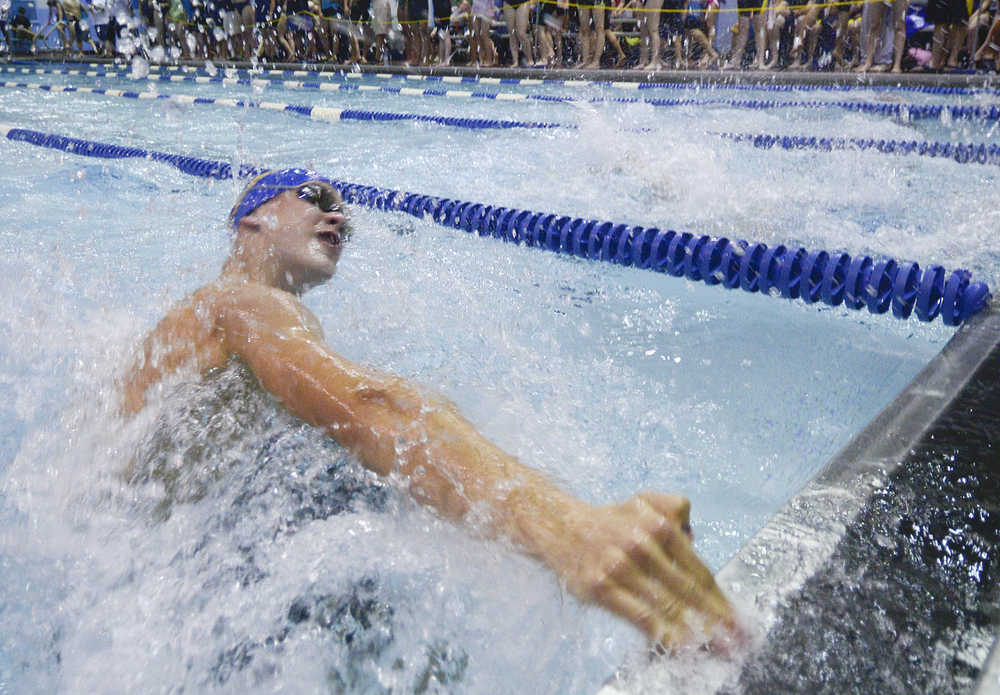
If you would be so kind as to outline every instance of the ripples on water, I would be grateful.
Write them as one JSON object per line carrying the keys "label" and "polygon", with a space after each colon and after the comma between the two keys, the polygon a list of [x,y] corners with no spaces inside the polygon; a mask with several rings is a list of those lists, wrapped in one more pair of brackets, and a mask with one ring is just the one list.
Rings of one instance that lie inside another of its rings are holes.
{"label": "ripples on water", "polygon": [[[12,222],[0,227],[0,411],[0,585],[0,692],[66,692],[589,692],[642,642],[632,630],[566,596],[544,570],[514,553],[440,521],[288,416],[230,372],[202,388],[174,384],[156,410],[125,426],[111,415],[111,377],[138,337],[178,298],[214,276],[227,247],[221,224],[236,185],[198,181],[149,162],[97,162],[5,141],[0,210]],[[607,503],[648,487],[691,495],[699,550],[716,569],[941,347],[950,329],[784,302],[503,246],[398,215],[356,211],[358,233],[334,283],[307,296],[338,352],[419,381],[451,398],[492,439],[590,501]],[[205,110],[6,91],[0,94],[2,120],[27,127],[214,158],[309,166],[349,180],[472,200],[822,248],[881,252],[972,269],[995,284],[998,260],[989,250],[997,215],[995,175],[980,168],[840,154],[760,152],[702,137],[700,129],[774,131],[814,127],[814,118],[687,109],[670,116],[642,107],[588,111],[581,134],[468,133],[423,127],[321,126],[270,113],[227,114]],[[869,128],[892,138],[913,126],[847,116],[820,122],[831,131]],[[644,139],[617,129],[660,118],[671,137]],[[906,202],[933,190],[941,195],[922,211]],[[485,116],[494,105],[478,103],[460,108]],[[132,463],[139,478],[129,486],[121,475]],[[523,117],[550,114],[536,104]]]}

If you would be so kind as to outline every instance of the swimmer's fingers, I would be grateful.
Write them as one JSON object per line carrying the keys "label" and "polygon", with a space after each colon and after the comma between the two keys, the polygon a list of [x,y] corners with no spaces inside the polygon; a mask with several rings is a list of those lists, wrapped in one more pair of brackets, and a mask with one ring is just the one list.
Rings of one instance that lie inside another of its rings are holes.
{"label": "swimmer's fingers", "polygon": [[630,561],[638,571],[631,575],[632,581],[628,586],[651,601],[659,601],[665,617],[672,617],[674,608],[678,605],[696,612],[704,622],[706,630],[721,624],[728,628],[733,626],[733,611],[728,601],[723,595],[710,571],[695,554],[689,538],[674,522],[667,521],[629,550]]}
{"label": "swimmer's fingers", "polygon": [[677,611],[675,615],[671,615],[669,610],[664,611],[664,605],[651,602],[639,596],[622,586],[609,582],[603,586],[599,596],[594,597],[604,606],[641,629],[654,644],[667,649],[672,649],[691,642],[692,634],[681,618],[683,611]]}
{"label": "swimmer's fingers", "polygon": [[729,632],[735,628],[735,621],[732,607],[719,588],[712,574],[696,555],[691,544],[689,523],[690,503],[686,498],[655,493],[644,493],[624,504],[635,521],[630,541],[623,549],[623,562],[610,573],[611,583],[620,590],[627,592],[644,604],[649,618],[658,621],[652,630],[644,628],[651,637],[669,647],[675,645],[662,639],[660,633],[672,638],[691,636],[687,619],[699,624],[709,638],[719,625]]}

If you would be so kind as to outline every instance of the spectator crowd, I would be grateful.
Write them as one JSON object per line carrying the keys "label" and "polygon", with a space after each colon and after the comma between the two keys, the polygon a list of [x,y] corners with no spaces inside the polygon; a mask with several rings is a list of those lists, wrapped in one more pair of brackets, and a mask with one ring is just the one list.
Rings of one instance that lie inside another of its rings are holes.
{"label": "spectator crowd", "polygon": [[932,71],[1000,70],[1000,13],[997,0],[759,0],[719,0],[607,0],[607,4],[579,4],[600,0],[441,0],[47,0],[45,15],[29,16],[22,3],[12,14],[10,0],[0,0],[0,25],[6,50],[22,54],[44,52],[81,57],[86,52],[108,57],[142,55],[155,62],[195,60],[401,64],[639,69],[646,71],[697,69],[743,70]]}

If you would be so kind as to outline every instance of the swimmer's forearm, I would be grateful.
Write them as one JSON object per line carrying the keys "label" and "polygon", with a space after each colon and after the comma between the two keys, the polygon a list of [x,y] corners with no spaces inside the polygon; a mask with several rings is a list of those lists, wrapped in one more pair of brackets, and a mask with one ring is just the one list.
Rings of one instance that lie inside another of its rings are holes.
{"label": "swimmer's forearm", "polygon": [[572,515],[578,517],[587,505],[561,491],[538,472],[527,467],[489,441],[446,400],[429,395],[405,381],[364,368],[330,352],[316,341],[284,341],[279,350],[261,346],[244,356],[264,387],[275,395],[291,412],[313,425],[324,428],[330,436],[355,453],[365,466],[383,475],[402,475],[414,497],[450,519],[478,524],[484,532],[503,536],[533,555],[543,556],[550,565],[561,535],[561,524]]}
{"label": "swimmer's forearm", "polygon": [[422,426],[428,442],[397,463],[397,469],[408,477],[413,495],[451,518],[483,525],[480,530],[504,537],[531,554],[545,558],[551,565],[563,535],[562,523],[588,506],[561,490],[539,472],[526,466],[485,438],[449,404],[431,403],[433,410]]}

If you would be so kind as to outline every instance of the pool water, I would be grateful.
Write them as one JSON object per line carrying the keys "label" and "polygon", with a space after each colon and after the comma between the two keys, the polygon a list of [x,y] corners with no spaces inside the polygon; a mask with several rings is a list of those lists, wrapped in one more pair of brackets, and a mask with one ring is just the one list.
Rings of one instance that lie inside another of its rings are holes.
{"label": "pool water", "polygon": [[[242,394],[232,417],[224,407],[167,426],[180,437],[197,437],[202,415],[223,435],[205,459],[221,473],[196,495],[162,512],[162,488],[123,484],[121,473],[182,399],[218,399],[224,384],[193,395],[182,388],[135,422],[115,418],[113,378],[139,338],[175,300],[215,276],[228,247],[224,219],[240,184],[197,179],[146,160],[95,160],[4,140],[0,192],[3,302],[0,318],[0,560],[0,692],[241,691],[340,692],[591,692],[643,639],[619,621],[570,598],[544,569],[508,549],[444,522],[365,473],[336,446],[299,427],[264,397]],[[716,570],[941,349],[954,328],[719,289],[653,273],[553,255],[474,237],[405,215],[357,209],[356,234],[333,282],[306,295],[336,352],[412,379],[450,398],[491,440],[594,504],[619,501],[644,488],[680,492],[692,498],[696,549]],[[996,167],[874,153],[759,150],[714,136],[726,131],[997,143],[997,124],[902,121],[823,108],[756,111],[721,105],[668,108],[622,103],[563,104],[443,98],[45,75],[26,80],[381,110],[569,123],[575,130],[472,131],[419,123],[319,123],[287,113],[0,88],[0,123],[40,131],[239,163],[310,167],[340,179],[451,198],[765,242],[892,257],[971,270],[976,279],[996,285],[1000,263],[994,240],[1000,217]],[[941,103],[941,97],[859,90],[851,99]],[[620,94],[611,88],[563,88],[561,93],[590,98]],[[337,495],[356,488],[370,491],[345,509]],[[731,92],[700,87],[689,93],[732,100]],[[948,103],[992,103],[990,95],[969,95]],[[553,87],[501,87],[496,90],[558,93]],[[247,450],[244,432],[267,446]],[[799,100],[803,95],[767,93],[767,98]],[[809,92],[805,99],[845,99]]]}

